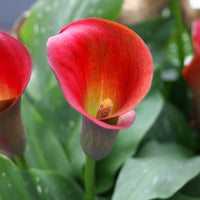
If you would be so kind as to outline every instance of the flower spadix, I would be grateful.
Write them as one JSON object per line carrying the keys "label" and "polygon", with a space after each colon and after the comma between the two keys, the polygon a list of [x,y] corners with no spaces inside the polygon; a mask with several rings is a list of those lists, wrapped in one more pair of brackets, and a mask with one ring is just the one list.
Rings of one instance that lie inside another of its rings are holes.
{"label": "flower spadix", "polygon": [[190,64],[183,69],[183,75],[184,77],[187,81],[192,91],[193,97],[193,112],[192,110],[193,116],[193,123],[194,125],[200,133],[200,21],[195,21],[193,22],[192,31],[192,35],[194,52],[194,56]]}
{"label": "flower spadix", "polygon": [[85,152],[91,159],[98,160],[104,158],[111,150],[116,139],[119,130],[129,128],[135,120],[135,113],[132,109],[142,100],[147,93],[151,85],[153,70],[153,64],[151,55],[146,45],[138,35],[126,27],[111,21],[100,19],[84,19],[72,23],[63,28],[58,35],[49,38],[47,45],[47,52],[49,63],[58,80],[65,98],[72,107],[82,114],[82,126],[80,132],[80,140],[82,147]]}
{"label": "flower spadix", "polygon": [[19,155],[23,153],[24,149],[25,149],[26,139],[24,128],[21,117],[21,113],[20,106],[21,101],[20,98],[30,79],[32,65],[30,56],[27,50],[22,43],[17,40],[6,33],[0,32],[0,150],[6,151],[7,153]]}

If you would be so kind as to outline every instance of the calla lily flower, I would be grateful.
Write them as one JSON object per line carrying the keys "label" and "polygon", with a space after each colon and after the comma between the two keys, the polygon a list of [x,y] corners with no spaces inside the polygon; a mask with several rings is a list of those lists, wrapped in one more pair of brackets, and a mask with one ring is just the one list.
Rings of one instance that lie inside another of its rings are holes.
{"label": "calla lily flower", "polygon": [[193,22],[192,33],[192,37],[194,49],[194,54],[200,54],[200,21],[197,20]]}
{"label": "calla lily flower", "polygon": [[82,126],[80,132],[80,141],[83,149],[87,156],[94,160],[99,160],[105,157],[111,150],[118,134],[119,130],[129,128],[135,120],[135,113],[132,109],[145,97],[150,87],[153,74],[153,64],[151,55],[147,47],[141,38],[130,29],[115,22],[95,18],[76,21],[63,28],[58,35],[49,38],[47,45],[47,53],[49,63],[58,80],[65,98],[72,107],[82,114]]}
{"label": "calla lily flower", "polygon": [[193,124],[200,132],[200,21],[195,21],[193,22],[192,33],[193,42],[194,52],[194,56],[190,64],[183,69],[183,75],[184,77],[187,81],[192,91],[193,95],[193,118]]}
{"label": "calla lily flower", "polygon": [[20,155],[24,152],[26,141],[26,137],[24,128],[21,117],[21,112],[20,108],[21,100],[21,96],[29,81],[31,73],[32,64],[30,55],[27,50],[22,43],[6,33],[0,32],[0,149],[10,154]]}

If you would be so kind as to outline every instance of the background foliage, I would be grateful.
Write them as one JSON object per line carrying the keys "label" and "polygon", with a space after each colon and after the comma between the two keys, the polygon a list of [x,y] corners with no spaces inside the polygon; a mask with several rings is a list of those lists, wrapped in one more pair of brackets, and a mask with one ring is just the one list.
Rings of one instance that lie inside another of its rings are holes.
{"label": "background foliage", "polygon": [[[130,28],[140,35],[149,47],[154,59],[154,78],[151,90],[145,99],[135,109],[137,118],[133,126],[127,130],[121,131],[113,150],[108,157],[96,163],[96,190],[98,200],[134,200],[162,199],[179,200],[200,200],[200,159],[198,155],[199,147],[199,137],[190,126],[190,99],[188,86],[182,78],[179,43],[177,43],[177,37],[182,37],[185,58],[192,53],[191,35],[189,31],[184,29],[180,36],[177,31],[175,11],[167,7],[169,14],[140,24],[130,26]],[[79,143],[79,130],[81,119],[80,115],[69,106],[64,99],[57,82],[47,62],[46,55],[46,42],[49,37],[58,33],[62,27],[73,21],[84,18],[93,17],[116,20],[122,5],[122,0],[43,0],[37,2],[30,10],[30,14],[20,32],[20,38],[30,51],[33,61],[34,67],[31,81],[22,98],[22,113],[27,135],[27,146],[25,154],[26,166],[16,165],[2,155],[0,159],[0,199],[22,200],[37,199],[60,199],[79,200],[84,199],[83,172],[85,159]]]}

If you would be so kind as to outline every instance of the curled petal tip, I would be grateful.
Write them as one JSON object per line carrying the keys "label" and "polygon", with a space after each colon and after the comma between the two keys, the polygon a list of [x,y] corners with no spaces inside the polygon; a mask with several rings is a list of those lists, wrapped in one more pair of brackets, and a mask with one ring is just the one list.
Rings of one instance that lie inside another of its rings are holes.
{"label": "curled petal tip", "polygon": [[136,118],[136,114],[134,110],[132,110],[120,116],[118,122],[118,127],[119,125],[123,128],[120,129],[126,129],[130,127],[134,122]]}

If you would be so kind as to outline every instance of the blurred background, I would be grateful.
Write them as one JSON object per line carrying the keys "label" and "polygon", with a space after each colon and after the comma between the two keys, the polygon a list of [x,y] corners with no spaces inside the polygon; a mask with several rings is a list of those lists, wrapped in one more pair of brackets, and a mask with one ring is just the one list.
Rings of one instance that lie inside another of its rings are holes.
{"label": "blurred background", "polygon": [[[149,19],[158,17],[161,15],[165,15],[169,14],[166,8],[169,4],[171,0],[124,0],[121,13],[117,21],[123,24],[127,25],[141,22]],[[15,23],[22,13],[30,8],[33,3],[38,0],[0,0],[0,30],[3,31],[9,32]],[[200,19],[200,0],[179,0],[182,9],[182,13],[184,17],[185,24],[190,30],[191,21],[195,19]],[[69,0],[72,1],[74,0]]]}
{"label": "blurred background", "polygon": [[[144,21],[161,16],[161,15],[165,16],[170,14],[168,9],[167,8],[168,4],[169,5],[172,0],[124,0],[124,2],[120,16],[118,21],[121,23],[126,25],[138,23]],[[191,23],[194,19],[200,19],[200,0],[179,0],[180,5],[182,10],[182,14],[184,18],[185,25],[190,29]]]}
{"label": "blurred background", "polygon": [[9,32],[16,21],[22,13],[30,8],[30,6],[37,0],[0,0],[0,30],[2,31]]}

